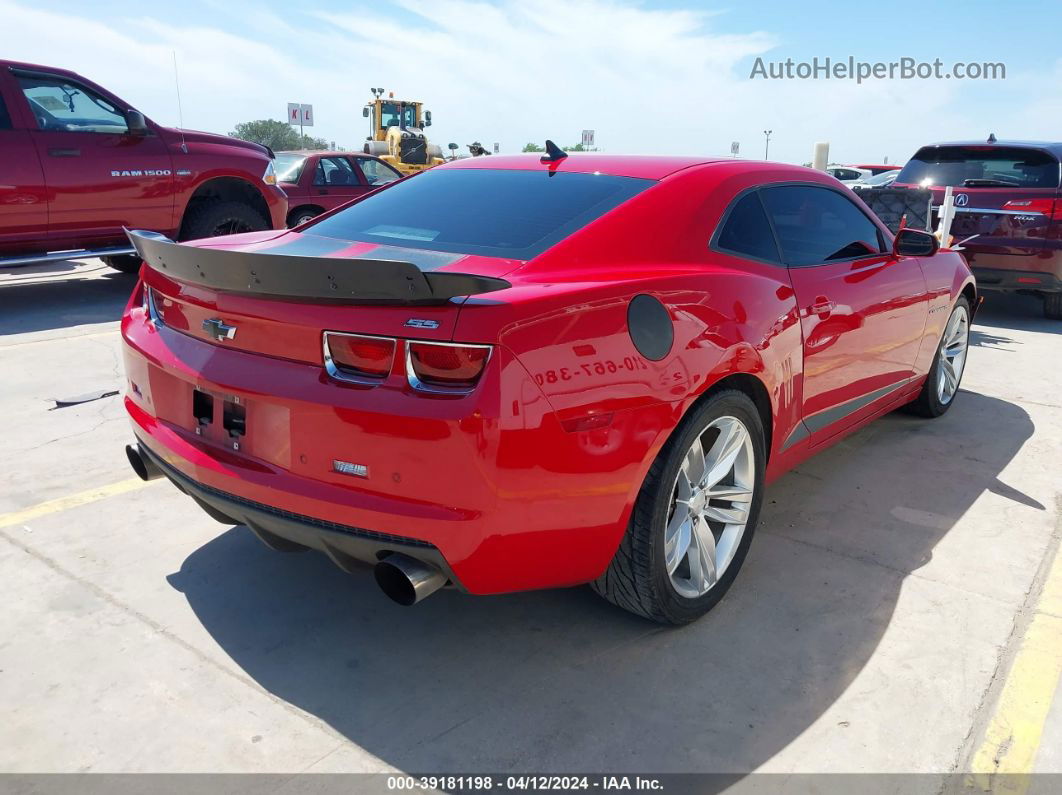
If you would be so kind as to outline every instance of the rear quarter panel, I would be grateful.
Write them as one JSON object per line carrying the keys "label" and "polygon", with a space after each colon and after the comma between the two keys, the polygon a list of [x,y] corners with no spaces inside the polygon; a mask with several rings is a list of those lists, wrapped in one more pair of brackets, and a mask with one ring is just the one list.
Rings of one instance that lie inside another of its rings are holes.
{"label": "rear quarter panel", "polygon": [[[462,308],[455,335],[460,341],[494,340],[513,352],[564,423],[602,413],[644,413],[647,422],[637,427],[637,435],[648,443],[633,445],[642,459],[630,484],[632,500],[656,454],[689,408],[722,378],[741,372],[760,380],[769,396],[773,420],[770,424],[771,466],[784,466],[785,456],[776,455],[779,445],[798,422],[799,393],[802,368],[801,337],[794,294],[784,267],[743,260],[710,250],[708,244],[720,216],[736,193],[764,179],[763,169],[743,168],[713,166],[691,169],[667,179],[556,246],[508,277],[516,287],[496,295],[469,299]],[[626,317],[630,300],[641,293],[650,295],[664,304],[673,323],[674,340],[669,352],[657,362],[641,355],[631,338]],[[602,443],[622,447],[622,439]]]}

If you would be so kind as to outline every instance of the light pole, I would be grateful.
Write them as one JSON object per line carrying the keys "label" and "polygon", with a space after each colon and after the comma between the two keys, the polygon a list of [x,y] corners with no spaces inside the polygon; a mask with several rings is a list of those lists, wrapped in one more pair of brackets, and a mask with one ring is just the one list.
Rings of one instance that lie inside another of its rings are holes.
{"label": "light pole", "polygon": [[771,130],[764,130],[765,140],[765,156],[764,154],[765,161],[768,157],[769,145],[770,137],[773,131]]}

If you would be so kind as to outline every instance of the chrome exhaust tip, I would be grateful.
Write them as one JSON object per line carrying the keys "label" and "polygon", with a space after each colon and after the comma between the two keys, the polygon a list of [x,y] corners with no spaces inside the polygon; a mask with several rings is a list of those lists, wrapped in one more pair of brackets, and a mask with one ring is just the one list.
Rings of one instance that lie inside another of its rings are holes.
{"label": "chrome exhaust tip", "polygon": [[392,553],[377,563],[374,568],[374,576],[383,593],[397,603],[406,606],[411,606],[426,598],[446,584],[448,579],[444,573],[435,567],[400,553]]}
{"label": "chrome exhaust tip", "polygon": [[143,454],[140,449],[139,445],[128,445],[125,447],[126,455],[131,467],[140,479],[144,481],[149,481],[162,477],[163,474],[150,458]]}

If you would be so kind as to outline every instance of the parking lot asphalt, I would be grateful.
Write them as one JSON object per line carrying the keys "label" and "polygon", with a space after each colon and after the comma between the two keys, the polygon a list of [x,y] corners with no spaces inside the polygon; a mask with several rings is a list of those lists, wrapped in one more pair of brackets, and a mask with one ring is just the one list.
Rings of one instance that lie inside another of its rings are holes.
{"label": "parking lot asphalt", "polygon": [[135,280],[92,261],[0,272],[0,416],[4,417],[0,484],[0,770],[12,772],[126,771],[710,772],[1062,772],[1062,694],[1056,694],[1062,643],[1062,565],[1059,561],[1062,441],[1062,324],[1043,320],[1034,298],[991,296],[976,319],[963,390],[951,412],[935,422],[893,413],[802,465],[771,486],[748,563],[731,592],[708,617],[684,629],[665,629],[616,610],[583,588],[479,599],[445,591],[410,610],[390,604],[367,575],[346,575],[317,553],[287,555],[266,550],[245,528],[219,525],[165,481],[135,482],[122,450],[131,437],[118,395],[59,409],[53,400],[123,388],[117,320]]}

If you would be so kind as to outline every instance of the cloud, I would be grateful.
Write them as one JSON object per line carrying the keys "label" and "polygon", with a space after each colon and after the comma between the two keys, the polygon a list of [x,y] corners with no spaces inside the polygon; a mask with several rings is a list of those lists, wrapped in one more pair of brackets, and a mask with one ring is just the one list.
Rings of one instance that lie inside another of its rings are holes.
{"label": "cloud", "polygon": [[[656,9],[625,0],[402,0],[387,7],[375,3],[348,13],[301,11],[281,14],[256,5],[188,0],[179,19],[96,12],[56,13],[11,0],[0,0],[5,56],[71,68],[108,87],[162,124],[177,124],[172,53],[177,52],[186,127],[226,132],[239,122],[262,117],[281,118],[288,100],[313,103],[317,124],[314,133],[349,148],[359,147],[367,129],[360,112],[372,86],[384,86],[400,97],[423,100],[433,112],[432,138],[438,143],[500,142],[505,152],[551,137],[563,145],[578,141],[581,129],[595,128],[600,147],[613,152],[717,154],[729,152],[730,141],[740,141],[742,156],[762,156],[763,130],[772,128],[771,157],[798,162],[808,160],[815,141],[830,140],[835,161],[904,160],[919,144],[942,138],[979,136],[994,128],[979,110],[986,103],[1002,118],[1047,134],[1062,122],[1061,104],[1036,95],[1016,73],[1003,84],[905,81],[855,82],[749,80],[752,59],[782,60],[795,44],[784,32],[727,29],[728,15],[699,9]],[[998,125],[1001,136],[1030,134]]]}

